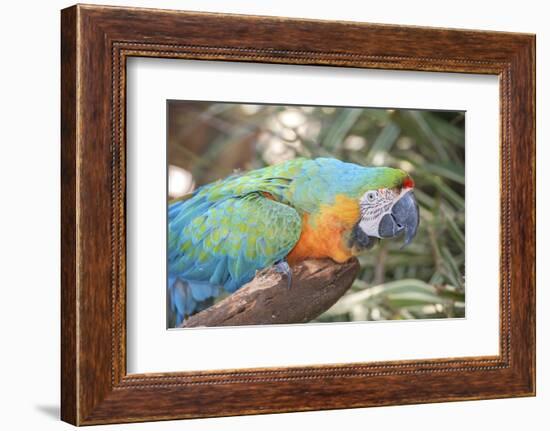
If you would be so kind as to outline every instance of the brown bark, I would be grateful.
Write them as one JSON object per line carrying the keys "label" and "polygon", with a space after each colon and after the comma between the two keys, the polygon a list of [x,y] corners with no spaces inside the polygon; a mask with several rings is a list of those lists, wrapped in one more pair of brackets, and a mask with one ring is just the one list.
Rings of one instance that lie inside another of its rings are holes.
{"label": "brown bark", "polygon": [[192,316],[184,323],[183,327],[256,325],[273,324],[305,323],[317,317],[332,306],[351,286],[359,270],[359,265],[357,259],[352,259],[343,264],[338,264],[328,259],[323,260],[309,260],[292,267],[292,284],[288,288],[288,280],[286,275],[282,274],[271,268],[259,272],[253,280],[225,299],[203,311]]}

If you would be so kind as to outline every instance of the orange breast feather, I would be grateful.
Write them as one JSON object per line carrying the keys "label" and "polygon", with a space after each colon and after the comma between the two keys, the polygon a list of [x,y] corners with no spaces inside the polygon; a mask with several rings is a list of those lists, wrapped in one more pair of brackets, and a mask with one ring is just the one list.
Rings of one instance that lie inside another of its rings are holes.
{"label": "orange breast feather", "polygon": [[323,205],[318,213],[312,214],[305,214],[302,221],[302,232],[298,241],[287,257],[289,264],[293,264],[306,259],[315,258],[330,258],[337,262],[344,262],[354,255],[347,244],[346,237],[355,224],[359,219],[359,208],[358,201],[342,195],[338,195],[333,205]]}

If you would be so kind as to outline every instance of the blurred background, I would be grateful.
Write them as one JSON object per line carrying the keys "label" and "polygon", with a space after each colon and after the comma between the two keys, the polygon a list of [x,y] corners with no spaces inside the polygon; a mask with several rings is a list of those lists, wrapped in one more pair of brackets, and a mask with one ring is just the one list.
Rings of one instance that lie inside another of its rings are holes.
{"label": "blurred background", "polygon": [[416,184],[415,195],[419,204],[421,218],[418,234],[411,244],[401,251],[399,241],[382,241],[373,249],[360,257],[361,270],[351,289],[330,309],[317,318],[316,322],[442,318],[465,317],[464,265],[465,255],[465,114],[461,112],[396,109],[242,104],[186,101],[167,101],[168,185],[169,199],[177,198],[202,185],[227,176],[238,170],[246,171],[282,162],[297,157],[332,157],[366,166],[381,166],[398,167],[410,173]]}

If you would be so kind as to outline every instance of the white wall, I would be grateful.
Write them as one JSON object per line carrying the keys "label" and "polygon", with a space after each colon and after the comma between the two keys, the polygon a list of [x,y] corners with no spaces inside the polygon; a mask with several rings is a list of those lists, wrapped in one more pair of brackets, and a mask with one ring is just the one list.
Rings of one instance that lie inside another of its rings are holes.
{"label": "white wall", "polygon": [[[70,429],[58,420],[59,378],[59,22],[59,9],[72,4],[64,1],[50,0],[45,2],[33,1],[3,2],[0,18],[2,53],[0,88],[1,117],[0,126],[0,218],[0,312],[2,340],[0,395],[2,403],[0,422],[3,429]],[[549,320],[550,295],[545,291],[550,281],[543,265],[549,258],[550,230],[544,221],[550,218],[550,197],[539,186],[538,203],[538,370],[538,397],[532,398],[273,415],[128,425],[96,428],[161,430],[174,429],[200,430],[313,428],[317,430],[358,429],[461,430],[483,426],[501,430],[547,429],[550,422]],[[339,0],[329,2],[285,0],[253,1],[224,0],[168,1],[139,0],[111,2],[104,0],[100,3],[151,7],[360,21],[528,32],[537,33],[538,184],[549,184],[550,170],[543,171],[544,162],[550,163],[548,144],[550,129],[546,120],[550,115],[549,76],[550,29],[543,1],[527,0],[510,2],[502,1],[376,1]]]}

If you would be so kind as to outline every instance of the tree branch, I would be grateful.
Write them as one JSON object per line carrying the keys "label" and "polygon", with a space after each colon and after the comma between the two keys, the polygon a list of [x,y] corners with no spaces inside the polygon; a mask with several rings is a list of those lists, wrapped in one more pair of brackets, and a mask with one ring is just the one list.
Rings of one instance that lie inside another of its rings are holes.
{"label": "tree branch", "polygon": [[271,268],[259,272],[253,280],[228,297],[216,304],[192,316],[184,322],[183,327],[201,327],[276,324],[305,323],[315,318],[331,307],[351,286],[359,271],[359,262],[354,258],[343,264],[338,264],[330,259],[305,261],[292,268],[292,284],[289,289],[287,277]]}

